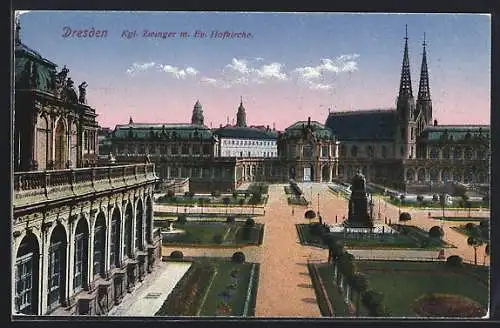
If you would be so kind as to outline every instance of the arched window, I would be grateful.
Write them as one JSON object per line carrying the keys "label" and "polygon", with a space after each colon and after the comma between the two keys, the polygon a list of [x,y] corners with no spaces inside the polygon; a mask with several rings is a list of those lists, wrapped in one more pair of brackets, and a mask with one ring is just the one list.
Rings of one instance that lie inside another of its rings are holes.
{"label": "arched window", "polygon": [[367,155],[369,158],[373,158],[374,154],[373,146],[370,145],[366,147],[366,151]]}
{"label": "arched window", "polygon": [[39,246],[38,241],[35,235],[31,233],[27,233],[23,239],[17,251],[15,270],[15,306],[16,312],[26,314],[37,314],[38,300],[38,284],[39,262]]}
{"label": "arched window", "polygon": [[144,249],[143,240],[143,204],[141,199],[140,198],[137,204],[136,215],[136,222],[135,220],[136,226],[135,247],[135,248],[139,250],[143,250]]}
{"label": "arched window", "polygon": [[93,257],[93,273],[94,277],[99,276],[103,277],[105,274],[105,255],[106,233],[105,218],[104,213],[100,212],[96,220],[94,228],[94,234]]}
{"label": "arched window", "polygon": [[347,152],[346,150],[346,146],[345,145],[341,145],[340,148],[340,155],[341,157],[345,157]]}
{"label": "arched window", "polygon": [[88,287],[87,284],[88,260],[88,237],[89,231],[87,221],[82,217],[78,222],[75,234],[74,241],[74,269],[73,290],[77,292]]}
{"label": "arched window", "polygon": [[50,310],[60,306],[65,301],[66,275],[66,259],[67,243],[66,232],[64,228],[61,224],[57,224],[57,225],[52,232],[50,239],[48,259],[48,292],[47,299],[48,309]]}
{"label": "arched window", "polygon": [[111,223],[111,227],[110,250],[110,261],[111,267],[120,267],[121,262],[120,257],[120,235],[121,233],[120,228],[121,222],[119,209],[115,208],[113,212]]}
{"label": "arched window", "polygon": [[462,159],[462,149],[458,147],[456,147],[455,149],[454,147],[453,154],[453,158],[456,159]]}
{"label": "arched window", "polygon": [[151,199],[149,196],[146,201],[146,241],[150,244],[154,243],[153,242],[152,237],[152,231],[153,221],[152,219],[153,215],[153,211]]}
{"label": "arched window", "polygon": [[133,232],[132,228],[133,218],[133,214],[132,207],[130,203],[128,203],[126,208],[124,221],[125,219],[124,236],[124,255],[130,257],[128,258],[133,258],[132,243]]}

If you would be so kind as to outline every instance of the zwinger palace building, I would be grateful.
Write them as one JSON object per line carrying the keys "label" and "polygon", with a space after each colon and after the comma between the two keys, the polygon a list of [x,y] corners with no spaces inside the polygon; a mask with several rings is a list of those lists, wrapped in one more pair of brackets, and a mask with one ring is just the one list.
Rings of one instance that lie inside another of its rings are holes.
{"label": "zwinger palace building", "polygon": [[15,36],[15,53],[14,156],[12,236],[12,314],[17,315],[105,315],[154,270],[161,256],[160,233],[153,226],[153,190],[157,180],[154,165],[145,163],[107,167],[96,167],[98,148],[96,112],[86,101],[86,82],[81,83],[77,92],[65,66],[59,72],[56,65],[22,43],[19,35],[20,27],[17,22]]}

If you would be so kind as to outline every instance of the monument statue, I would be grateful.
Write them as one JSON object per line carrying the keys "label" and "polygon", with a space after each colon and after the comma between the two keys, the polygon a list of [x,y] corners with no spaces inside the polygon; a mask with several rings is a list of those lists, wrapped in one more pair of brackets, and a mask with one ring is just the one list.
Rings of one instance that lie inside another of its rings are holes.
{"label": "monument statue", "polygon": [[79,103],[86,104],[86,87],[89,85],[85,82],[87,81],[85,81],[78,86],[79,92]]}
{"label": "monument statue", "polygon": [[350,227],[369,228],[373,228],[373,220],[370,214],[369,209],[369,203],[366,190],[366,181],[364,176],[359,172],[352,178],[351,194],[349,202],[349,207],[347,225]]}

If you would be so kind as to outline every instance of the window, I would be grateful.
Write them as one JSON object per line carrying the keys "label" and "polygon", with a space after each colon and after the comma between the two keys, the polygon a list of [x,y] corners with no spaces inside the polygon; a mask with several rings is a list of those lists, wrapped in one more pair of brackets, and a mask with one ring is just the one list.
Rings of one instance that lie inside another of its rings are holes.
{"label": "window", "polygon": [[402,156],[404,155],[404,147],[401,147],[400,150],[401,157]]}
{"label": "window", "polygon": [[384,144],[381,149],[381,154],[382,158],[387,158],[387,148]]}
{"label": "window", "polygon": [[313,149],[312,145],[304,145],[303,148],[303,158],[308,159],[312,158],[313,156]]}
{"label": "window", "polygon": [[[114,216],[111,223],[111,227],[110,250],[110,263],[112,267],[119,267],[120,265],[119,251],[120,247],[119,248],[120,242],[120,225],[119,220],[115,217]],[[115,213],[112,215],[115,216]]]}
{"label": "window", "polygon": [[461,159],[462,157],[462,150],[458,147],[454,149],[453,154],[453,158],[456,159]]}
{"label": "window", "polygon": [[188,155],[189,153],[189,145],[187,144],[183,144],[182,147],[182,155]]}
{"label": "window", "polygon": [[149,144],[149,146],[148,153],[151,154],[152,154],[156,153],[155,146],[154,144]]}
{"label": "window", "polygon": [[243,157],[243,152],[241,150],[240,155],[240,157]]}
{"label": "window", "polygon": [[191,170],[191,177],[193,177],[198,178],[200,175],[200,169],[197,167],[193,167]]}
{"label": "window", "polygon": [[401,139],[405,139],[405,128],[401,128]]}
{"label": "window", "polygon": [[85,269],[86,255],[87,251],[85,245],[85,234],[81,233],[75,236],[74,272],[74,281],[73,279],[74,291],[76,292],[80,290],[84,287],[85,279]]}
{"label": "window", "polygon": [[353,147],[352,145],[351,152],[351,156],[353,157],[357,157],[358,153],[358,148],[355,144]]}
{"label": "window", "polygon": [[49,264],[48,291],[49,289],[48,301],[49,307],[52,308],[59,305],[60,289],[61,288],[62,276],[61,274],[63,269],[61,266],[62,256],[64,255],[62,250],[63,246],[62,242],[55,242],[57,243],[52,243],[49,249]]}
{"label": "window", "polygon": [[464,159],[468,160],[472,159],[472,150],[470,148],[466,148],[464,152]]}
{"label": "window", "polygon": [[340,150],[340,156],[345,157],[347,152],[346,149],[345,145],[341,145]]}
{"label": "window", "polygon": [[104,276],[105,270],[104,264],[105,244],[105,231],[104,226],[100,225],[95,228],[94,236],[93,259],[93,272],[94,276]]}
{"label": "window", "polygon": [[442,151],[442,158],[445,159],[449,159],[450,157],[450,151],[448,147],[445,147]]}
{"label": "window", "polygon": [[322,158],[323,157],[328,157],[329,155],[329,147],[327,146],[322,146],[321,151]]}
{"label": "window", "polygon": [[196,144],[192,146],[192,153],[197,155],[198,154],[200,153],[200,145]]}
{"label": "window", "polygon": [[29,253],[16,260],[15,274],[16,280],[16,311],[23,313],[31,313],[36,312],[36,309],[32,309],[33,289],[33,280],[34,258],[33,253]]}
{"label": "window", "polygon": [[145,146],[144,144],[140,144],[139,147],[139,154],[145,154]]}
{"label": "window", "polygon": [[366,152],[368,157],[373,158],[374,154],[373,147],[370,145],[366,147]]}
{"label": "window", "polygon": [[411,140],[414,140],[414,129],[412,126],[411,131]]}
{"label": "window", "polygon": [[174,143],[171,147],[171,154],[173,155],[177,155],[178,153],[178,146],[175,144]]}
{"label": "window", "polygon": [[433,159],[438,159],[439,157],[439,150],[437,148],[433,147],[432,149],[431,147],[430,154],[430,158]]}
{"label": "window", "polygon": [[207,155],[210,154],[210,145],[206,144],[204,144],[203,147],[203,154]]}

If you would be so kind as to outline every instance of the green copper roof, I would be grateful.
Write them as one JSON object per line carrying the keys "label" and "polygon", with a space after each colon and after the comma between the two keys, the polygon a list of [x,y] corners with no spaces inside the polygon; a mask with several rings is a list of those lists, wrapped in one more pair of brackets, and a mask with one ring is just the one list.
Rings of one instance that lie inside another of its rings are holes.
{"label": "green copper roof", "polygon": [[284,135],[288,137],[295,137],[300,136],[304,133],[303,131],[309,127],[315,134],[318,138],[329,139],[333,139],[334,135],[330,129],[322,124],[316,121],[298,121],[293,124],[285,129]]}
{"label": "green copper roof", "polygon": [[51,86],[53,77],[55,74],[56,64],[42,57],[39,53],[20,42],[17,42],[15,46],[15,82],[17,88],[28,88],[28,75],[25,73],[27,68],[33,64],[36,70],[36,89],[44,91],[51,92],[52,90]]}
{"label": "green copper roof", "polygon": [[213,134],[206,126],[181,123],[155,124],[142,123],[131,123],[133,124],[117,125],[113,133],[113,138],[126,139],[162,140],[209,140],[213,139]]}
{"label": "green copper roof", "polygon": [[428,140],[438,140],[445,139],[449,140],[451,139],[456,141],[460,140],[464,140],[468,138],[474,139],[483,138],[486,140],[490,138],[490,126],[484,125],[445,125],[441,126],[434,126],[426,128],[423,132],[422,137]]}

